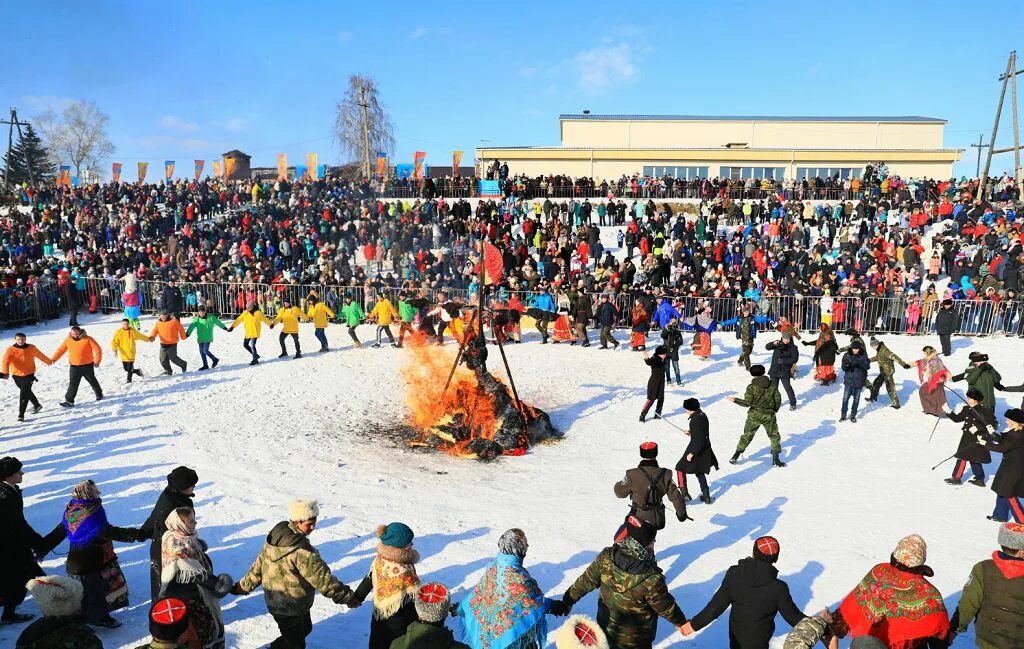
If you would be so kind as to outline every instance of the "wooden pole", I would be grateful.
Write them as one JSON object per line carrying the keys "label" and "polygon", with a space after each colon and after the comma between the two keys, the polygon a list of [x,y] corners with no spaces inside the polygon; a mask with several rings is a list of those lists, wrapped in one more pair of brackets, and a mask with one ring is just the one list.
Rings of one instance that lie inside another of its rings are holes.
{"label": "wooden pole", "polygon": [[1019,187],[1023,187],[1021,177],[1021,161],[1019,131],[1017,100],[1017,89],[1016,52],[1012,51],[1010,57],[1010,71],[1011,93],[1012,115],[1013,131],[1014,153],[1015,166],[1014,167],[1014,182]]}
{"label": "wooden pole", "polygon": [[978,197],[984,200],[986,190],[988,183],[990,168],[997,134],[1003,105],[1009,78],[1013,71],[1012,65],[1013,59],[1012,54],[1007,63],[1006,72],[1001,80],[1003,81],[993,127],[991,134],[989,146],[983,173],[980,179]]}

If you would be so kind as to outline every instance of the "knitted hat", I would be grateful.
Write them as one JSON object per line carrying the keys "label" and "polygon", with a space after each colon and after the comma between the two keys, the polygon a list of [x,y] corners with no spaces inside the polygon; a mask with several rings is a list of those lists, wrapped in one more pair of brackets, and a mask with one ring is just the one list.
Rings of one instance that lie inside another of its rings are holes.
{"label": "knitted hat", "polygon": [[633,515],[629,515],[617,531],[614,540],[617,543],[628,537],[630,537],[637,541],[640,545],[646,547],[652,543],[655,539],[656,531],[653,526]]}
{"label": "knitted hat", "polygon": [[699,411],[701,407],[698,399],[690,397],[684,400],[683,405],[684,409],[688,411]]}
{"label": "knitted hat", "polygon": [[44,616],[49,617],[57,617],[72,616],[80,614],[82,608],[83,588],[82,583],[72,578],[54,575],[36,578],[31,580],[26,584],[26,588],[32,595]]}
{"label": "knitted hat", "polygon": [[765,376],[766,371],[764,365],[759,365],[754,365],[750,367],[749,372],[753,377]]}
{"label": "knitted hat", "polygon": [[575,615],[568,618],[556,634],[555,643],[556,649],[608,649],[609,645],[606,635],[597,623],[592,619],[583,615]]}
{"label": "knitted hat", "polygon": [[168,486],[175,491],[182,491],[195,486],[198,482],[198,474],[193,470],[184,466],[178,466],[167,475]]}
{"label": "knitted hat", "polygon": [[11,456],[0,458],[0,480],[5,480],[22,470],[23,464],[16,458]]}
{"label": "knitted hat", "polygon": [[966,397],[974,400],[979,402],[984,400],[984,395],[979,389],[975,388],[971,388],[966,391]]}
{"label": "knitted hat", "polygon": [[1008,548],[1014,550],[1024,550],[1024,524],[1012,522],[1006,522],[1001,525],[998,535],[998,544],[1002,547]]}
{"label": "knitted hat", "polygon": [[187,605],[182,600],[175,598],[164,598],[156,601],[152,606],[149,613],[149,629],[154,640],[176,642],[187,629],[189,624],[189,611]]}
{"label": "knitted hat", "polygon": [[927,547],[923,538],[915,533],[900,540],[897,545],[893,553],[893,558],[902,565],[912,569],[921,566],[925,563],[927,556]]}
{"label": "knitted hat", "polygon": [[778,558],[780,550],[780,545],[777,539],[771,536],[763,536],[756,539],[753,548],[754,557],[770,563],[775,563]]}
{"label": "knitted hat", "polygon": [[1004,413],[1004,417],[1009,420],[1019,424],[1024,424],[1024,410],[1017,408],[1011,408]]}
{"label": "knitted hat", "polygon": [[433,582],[421,585],[414,603],[417,614],[421,621],[427,623],[441,623],[449,616],[450,600],[447,588],[440,583]]}
{"label": "knitted hat", "polygon": [[319,518],[319,506],[317,500],[297,499],[289,503],[288,510],[289,521],[296,522],[303,522]]}
{"label": "knitted hat", "polygon": [[650,441],[640,444],[640,455],[642,459],[655,459],[658,454],[658,447],[657,443]]}
{"label": "knitted hat", "polygon": [[970,362],[987,362],[989,359],[988,355],[980,352],[975,351],[970,353],[968,357]]}
{"label": "knitted hat", "polygon": [[379,526],[377,530],[377,535],[380,541],[383,545],[402,549],[411,545],[414,538],[414,534],[411,528],[405,524],[400,522],[393,522],[386,525]]}

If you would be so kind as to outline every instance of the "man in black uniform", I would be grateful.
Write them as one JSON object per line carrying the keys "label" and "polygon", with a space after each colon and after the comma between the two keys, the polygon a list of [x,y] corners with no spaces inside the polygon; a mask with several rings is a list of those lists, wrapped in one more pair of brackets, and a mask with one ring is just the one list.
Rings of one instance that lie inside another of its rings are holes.
{"label": "man in black uniform", "polygon": [[0,531],[0,598],[3,608],[0,624],[14,624],[29,621],[34,615],[17,613],[16,609],[23,602],[26,595],[26,582],[44,574],[37,562],[34,553],[42,546],[42,537],[29,525],[24,516],[22,494],[19,485],[23,478],[22,464],[17,458],[8,456],[0,459]]}
{"label": "man in black uniform", "polygon": [[961,409],[959,413],[949,411],[948,416],[951,420],[963,424],[961,439],[955,456],[957,460],[950,478],[945,479],[946,484],[959,485],[969,462],[974,477],[969,482],[974,485],[984,487],[985,483],[984,464],[991,463],[991,454],[985,446],[979,443],[979,439],[986,439],[999,427],[993,411],[982,404],[983,396],[980,390],[972,388],[966,391],[967,406]]}
{"label": "man in black uniform", "polygon": [[646,416],[652,405],[656,402],[655,419],[661,418],[665,397],[665,366],[667,362],[668,351],[664,345],[660,345],[655,350],[655,356],[649,357],[645,350],[643,357],[645,362],[651,369],[651,374],[647,386],[647,399],[638,420],[642,423],[646,421]]}
{"label": "man in black uniform", "polygon": [[954,309],[954,303],[952,299],[944,299],[936,316],[935,323],[936,331],[940,339],[942,354],[947,357],[951,355],[951,344],[950,337],[960,326],[960,317]]}
{"label": "man in black uniform", "polygon": [[677,519],[682,522],[688,519],[686,505],[681,493],[672,478],[671,471],[660,467],[657,462],[658,446],[653,442],[646,442],[640,445],[641,461],[637,467],[627,470],[624,479],[614,485],[614,492],[617,498],[630,498],[631,504],[630,514],[647,523],[657,530],[664,529],[666,522],[663,499],[666,495],[674,507]]}

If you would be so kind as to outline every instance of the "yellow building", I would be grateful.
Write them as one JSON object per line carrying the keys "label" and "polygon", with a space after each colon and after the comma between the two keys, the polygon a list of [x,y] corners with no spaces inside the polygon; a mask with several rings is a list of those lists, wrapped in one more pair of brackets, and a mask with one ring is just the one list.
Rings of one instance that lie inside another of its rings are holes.
{"label": "yellow building", "polygon": [[475,158],[484,169],[496,159],[507,163],[511,174],[588,176],[598,179],[616,179],[624,175],[669,176],[679,178],[707,177],[796,179],[831,176],[859,176],[867,163],[885,162],[891,174],[903,177],[951,178],[953,164],[961,158],[963,149],[943,148],[944,119],[915,116],[889,117],[811,117],[564,114],[560,116],[561,146],[478,147]]}

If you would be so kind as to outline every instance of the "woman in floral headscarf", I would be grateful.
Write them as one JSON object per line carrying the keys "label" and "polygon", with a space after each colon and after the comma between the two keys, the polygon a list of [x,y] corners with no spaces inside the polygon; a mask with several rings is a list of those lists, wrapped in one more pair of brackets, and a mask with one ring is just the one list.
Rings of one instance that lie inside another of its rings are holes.
{"label": "woman in floral headscarf", "polygon": [[44,540],[41,548],[42,554],[47,554],[67,538],[70,544],[66,566],[67,574],[83,584],[82,618],[91,625],[113,628],[121,625],[111,616],[110,612],[128,606],[128,587],[113,548],[113,541],[136,542],[145,538],[140,530],[132,528],[120,528],[109,524],[100,496],[100,490],[92,480],[85,480],[74,487],[62,521]]}
{"label": "woman in floral headscarf", "polygon": [[369,649],[389,649],[397,638],[404,636],[409,625],[418,620],[415,605],[415,598],[420,586],[420,579],[417,574],[415,565],[419,560],[419,553],[413,546],[414,533],[410,527],[400,521],[378,526],[376,555],[371,564],[369,572],[354,592],[353,605],[358,606],[372,593],[373,612],[371,622],[369,644]]}
{"label": "woman in floral headscarf", "polygon": [[185,601],[189,610],[189,627],[178,641],[187,645],[188,649],[225,649],[224,628],[219,600],[231,591],[233,580],[229,574],[213,574],[212,561],[206,553],[206,544],[198,538],[194,510],[188,507],[178,507],[167,516],[165,523],[167,531],[161,539],[161,586],[159,597],[171,597]]}

